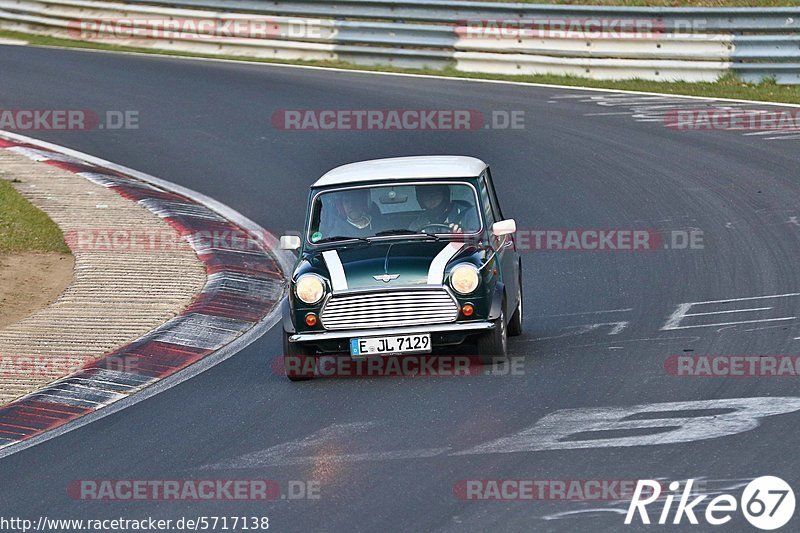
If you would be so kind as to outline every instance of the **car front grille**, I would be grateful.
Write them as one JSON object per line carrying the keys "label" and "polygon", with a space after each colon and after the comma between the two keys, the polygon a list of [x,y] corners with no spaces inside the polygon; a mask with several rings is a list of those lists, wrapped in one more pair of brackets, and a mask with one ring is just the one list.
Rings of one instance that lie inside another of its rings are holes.
{"label": "car front grille", "polygon": [[459,312],[458,304],[444,288],[427,288],[416,290],[398,290],[375,292],[361,292],[346,294],[333,294],[326,303],[321,313],[321,322],[324,328],[332,330],[411,326],[416,325],[448,323],[455,322]]}

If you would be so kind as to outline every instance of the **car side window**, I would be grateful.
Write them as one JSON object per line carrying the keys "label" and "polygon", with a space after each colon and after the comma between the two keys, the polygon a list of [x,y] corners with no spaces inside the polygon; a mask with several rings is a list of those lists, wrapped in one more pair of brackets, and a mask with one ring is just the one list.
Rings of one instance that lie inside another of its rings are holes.
{"label": "car side window", "polygon": [[485,223],[485,228],[490,228],[497,220],[492,205],[489,192],[489,188],[486,181],[486,176],[484,175],[480,180],[480,185],[479,185]]}
{"label": "car side window", "polygon": [[487,168],[485,175],[486,182],[492,208],[498,220],[502,220],[503,216],[502,211],[499,204],[491,175],[491,171]]}

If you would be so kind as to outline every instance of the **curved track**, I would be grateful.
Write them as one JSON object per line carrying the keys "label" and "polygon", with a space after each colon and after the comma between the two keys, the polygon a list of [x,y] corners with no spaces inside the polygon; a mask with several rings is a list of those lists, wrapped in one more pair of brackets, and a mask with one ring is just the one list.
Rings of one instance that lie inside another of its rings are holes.
{"label": "curved track", "polygon": [[[431,379],[322,379],[296,385],[271,372],[270,361],[282,351],[276,328],[234,357],[195,378],[121,412],[0,461],[0,500],[6,515],[70,518],[267,515],[277,531],[402,529],[415,531],[558,530],[620,530],[624,506],[601,503],[463,501],[454,495],[454,483],[468,479],[635,480],[705,478],[722,487],[763,475],[778,475],[800,489],[798,412],[768,417],[755,429],[724,437],[677,444],[506,452],[502,445],[479,453],[458,453],[515,434],[558,410],[746,397],[799,396],[797,379],[693,379],[670,376],[663,368],[666,357],[676,354],[796,354],[800,348],[800,319],[674,330],[662,330],[680,303],[800,293],[798,142],[723,132],[680,132],[614,112],[628,111],[585,101],[604,94],[554,88],[504,85],[33,48],[3,47],[0,56],[0,101],[4,108],[138,110],[139,130],[45,133],[33,135],[174,181],[228,204],[276,234],[301,226],[307,186],[326,170],[352,160],[413,154],[461,153],[478,156],[491,164],[504,210],[521,228],[702,229],[706,248],[692,251],[612,252],[529,252],[525,254],[526,336],[510,340],[511,355],[524,357],[524,375]],[[65,489],[72,479],[250,478],[321,481],[321,499],[316,501],[232,502],[84,502],[71,499]],[[524,130],[460,132],[286,132],[271,128],[269,116],[278,109],[452,109],[525,110]],[[737,321],[800,317],[798,297],[716,304],[693,312],[773,307],[728,314]],[[694,325],[728,322],[724,314],[695,319]],[[747,524],[737,516],[733,525],[744,530]]]}

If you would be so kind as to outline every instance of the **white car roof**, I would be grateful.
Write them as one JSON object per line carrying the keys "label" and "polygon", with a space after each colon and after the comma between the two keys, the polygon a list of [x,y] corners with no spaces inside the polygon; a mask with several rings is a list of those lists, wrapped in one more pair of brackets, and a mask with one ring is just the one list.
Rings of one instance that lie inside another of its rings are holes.
{"label": "white car roof", "polygon": [[386,181],[409,180],[439,178],[457,178],[478,177],[488,165],[479,159],[465,156],[414,156],[371,160],[348,164],[332,169],[314,183],[313,187],[350,184],[369,181]]}

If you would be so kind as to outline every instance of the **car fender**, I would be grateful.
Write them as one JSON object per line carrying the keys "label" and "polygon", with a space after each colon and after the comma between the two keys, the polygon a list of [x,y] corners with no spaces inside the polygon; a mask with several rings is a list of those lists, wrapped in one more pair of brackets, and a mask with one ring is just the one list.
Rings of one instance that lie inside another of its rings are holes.
{"label": "car fender", "polygon": [[282,321],[283,327],[284,332],[291,334],[297,333],[295,327],[292,321],[292,315],[290,307],[288,298],[284,298],[281,304]]}
{"label": "car fender", "polygon": [[499,318],[502,306],[505,290],[504,283],[498,281],[495,285],[489,314],[489,320],[495,320]]}

